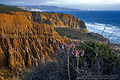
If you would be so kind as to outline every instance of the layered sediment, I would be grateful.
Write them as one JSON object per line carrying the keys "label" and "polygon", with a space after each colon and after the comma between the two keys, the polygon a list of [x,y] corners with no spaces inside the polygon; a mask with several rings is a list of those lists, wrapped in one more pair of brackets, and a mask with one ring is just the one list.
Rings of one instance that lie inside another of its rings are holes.
{"label": "layered sediment", "polygon": [[[43,60],[50,57],[51,58],[55,56],[55,51],[59,49],[59,46],[61,46],[61,42],[68,42],[71,40],[65,37],[62,37],[55,31],[53,26],[46,24],[40,24],[37,22],[28,19],[25,15],[13,14],[0,14],[0,64],[0,68],[4,68],[3,67],[10,70],[11,71],[13,71],[19,68],[27,68],[35,66],[36,68],[38,65],[38,60]],[[32,17],[31,15],[30,17]]]}

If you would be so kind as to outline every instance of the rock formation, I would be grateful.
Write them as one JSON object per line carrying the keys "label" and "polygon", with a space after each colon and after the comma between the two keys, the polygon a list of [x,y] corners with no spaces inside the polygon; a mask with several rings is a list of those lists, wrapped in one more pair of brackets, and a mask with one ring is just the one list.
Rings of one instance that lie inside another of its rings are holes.
{"label": "rock formation", "polygon": [[13,71],[18,68],[24,68],[28,67],[28,68],[32,66],[36,66],[37,68],[38,64],[37,61],[40,60],[44,60],[45,58],[54,57],[55,53],[56,50],[59,49],[60,43],[64,41],[64,42],[68,42],[70,41],[68,38],[59,36],[59,35],[54,29],[51,25],[44,24],[40,24],[36,22],[30,21],[24,15],[8,14],[0,14],[0,64],[0,68],[5,67],[3,68],[7,68],[11,71]]}
{"label": "rock formation", "polygon": [[75,17],[72,15],[60,13],[48,13],[40,12],[42,13],[36,12],[11,12],[18,15],[22,15],[26,17],[28,20],[36,22],[40,24],[44,24],[42,23],[52,25],[54,27],[67,27],[75,29],[81,29],[83,31],[88,32],[88,31],[84,22],[85,21],[80,20],[80,19]]}
{"label": "rock formation", "polygon": [[20,68],[29,68],[32,66],[38,67],[38,60],[45,60],[45,59],[50,57],[51,58],[55,56],[55,51],[59,49],[59,46],[61,46],[61,42],[68,42],[71,40],[65,37],[61,37],[54,29],[54,27],[68,27],[78,29],[82,29],[86,31],[87,33],[87,30],[84,22],[75,17],[71,15],[64,14],[58,13],[46,13],[28,12],[11,12],[10,14],[6,14],[0,13],[0,64],[0,68],[4,68],[3,67],[10,70],[11,71],[13,71]]}

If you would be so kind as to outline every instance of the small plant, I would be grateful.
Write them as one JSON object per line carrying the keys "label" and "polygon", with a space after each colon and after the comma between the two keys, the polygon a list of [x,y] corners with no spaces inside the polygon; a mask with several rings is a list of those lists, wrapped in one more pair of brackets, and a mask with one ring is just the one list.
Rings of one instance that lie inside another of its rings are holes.
{"label": "small plant", "polygon": [[26,36],[27,35],[31,34],[28,32],[30,31],[26,32]]}

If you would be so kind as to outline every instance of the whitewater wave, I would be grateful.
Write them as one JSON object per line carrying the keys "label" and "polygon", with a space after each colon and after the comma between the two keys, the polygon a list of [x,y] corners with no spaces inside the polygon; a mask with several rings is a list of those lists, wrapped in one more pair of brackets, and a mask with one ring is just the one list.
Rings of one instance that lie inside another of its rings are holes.
{"label": "whitewater wave", "polygon": [[[91,23],[86,23],[87,29],[92,32],[96,33],[101,34],[105,37],[111,39],[109,40],[113,43],[119,43],[120,45],[120,41],[118,42],[114,41],[119,37],[120,37],[120,28],[119,28],[116,26],[108,24],[94,23],[95,24]],[[102,34],[102,33],[103,33],[104,34]]]}

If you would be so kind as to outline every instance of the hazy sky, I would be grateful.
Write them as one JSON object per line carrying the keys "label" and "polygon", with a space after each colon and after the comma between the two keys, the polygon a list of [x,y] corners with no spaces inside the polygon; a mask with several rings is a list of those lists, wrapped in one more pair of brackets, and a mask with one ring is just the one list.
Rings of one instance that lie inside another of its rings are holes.
{"label": "hazy sky", "polygon": [[85,9],[100,10],[120,10],[120,0],[0,0],[0,3],[4,4],[15,5],[50,5],[55,6],[66,7],[70,8]]}

